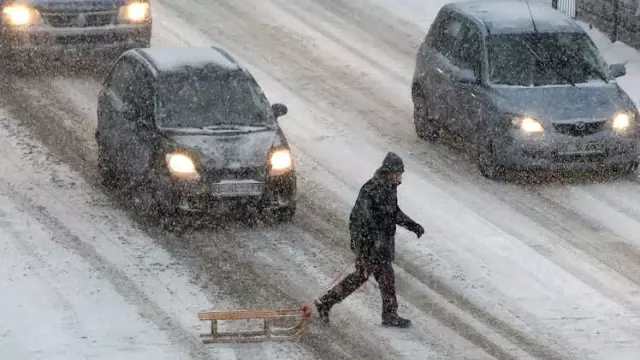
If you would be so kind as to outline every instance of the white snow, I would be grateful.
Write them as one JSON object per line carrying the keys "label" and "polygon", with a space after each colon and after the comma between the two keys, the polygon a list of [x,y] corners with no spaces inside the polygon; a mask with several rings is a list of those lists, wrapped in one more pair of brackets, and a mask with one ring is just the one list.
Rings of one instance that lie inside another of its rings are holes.
{"label": "white snow", "polygon": [[3,155],[0,165],[0,248],[2,252],[0,263],[0,292],[11,296],[0,296],[0,358],[21,360],[44,359],[201,359],[213,357],[219,359],[280,359],[284,356],[297,359],[314,358],[296,343],[258,345],[247,349],[224,346],[203,346],[198,335],[208,331],[210,323],[198,321],[197,312],[233,309],[239,307],[237,301],[217,295],[218,290],[210,285],[205,293],[186,270],[151,238],[146,235],[122,212],[112,209],[108,200],[83,181],[81,177],[67,166],[56,162],[38,143],[28,140],[29,134],[14,125],[14,121],[0,110],[0,151]]}
{"label": "white snow", "polygon": [[[193,19],[177,19],[162,0],[154,4],[157,44],[185,43],[204,45],[219,41],[239,53],[247,53],[245,59],[273,102],[286,102],[291,112],[280,121],[294,149],[301,174],[301,190],[345,219],[361,185],[372,175],[387,150],[396,150],[405,160],[407,171],[399,193],[402,208],[428,230],[422,240],[401,229],[398,235],[398,279],[403,285],[399,292],[402,311],[414,317],[416,326],[406,333],[375,328],[379,303],[375,287],[371,284],[333,310],[334,323],[353,328],[354,335],[366,331],[374,342],[386,342],[390,351],[413,359],[418,354],[435,354],[430,345],[442,342],[473,348],[469,342],[416,306],[429,299],[447,308],[447,312],[520,358],[528,358],[510,332],[496,330],[463,305],[449,301],[440,288],[436,292],[425,279],[436,279],[474,305],[519,331],[522,336],[536,341],[570,358],[635,359],[640,351],[639,311],[640,293],[637,281],[637,252],[640,230],[637,183],[526,187],[488,182],[477,175],[473,162],[415,140],[411,127],[410,80],[413,69],[415,44],[421,40],[444,0],[359,0],[363,14],[378,14],[380,25],[401,33],[394,47],[377,38],[387,34],[367,31],[350,22],[336,21],[312,1],[290,2],[273,0],[241,3],[234,5],[260,14],[260,29],[277,29],[291,37],[282,40],[284,53],[289,42],[298,41],[304,51],[286,53],[290,60],[277,72],[268,56],[251,58],[252,44],[241,43],[243,32],[220,35],[213,30],[200,29]],[[79,221],[66,225],[98,249],[101,255],[128,274],[128,278],[187,329],[196,334],[195,311],[212,306],[197,289],[180,285],[187,281],[180,275],[140,274],[159,258],[166,264],[171,259],[143,235],[128,236],[134,249],[87,226],[89,215],[97,212],[111,223],[128,223],[123,217],[84,203],[91,191],[81,186],[70,196],[67,191],[46,189],[20,184],[33,169],[21,169],[15,165],[2,171],[22,192],[60,217]],[[271,244],[263,244],[264,237],[257,237],[247,260],[263,267],[265,272],[286,275],[279,286],[306,297],[315,296],[349,260],[345,228],[344,248],[337,248],[323,239],[302,237],[298,244],[285,244],[270,234]],[[590,31],[609,63],[628,61],[628,75],[618,80],[637,103],[640,99],[640,54],[619,43],[611,45],[597,31]],[[70,97],[80,108],[96,99],[82,96],[74,80],[54,80],[53,89],[74,88]],[[286,346],[293,359],[304,357],[302,349]],[[190,2],[198,16],[215,17],[194,3]],[[134,254],[141,249],[152,249],[149,258],[137,259]],[[287,11],[294,6],[307,17],[298,18]],[[232,308],[231,303],[216,303],[216,308]],[[95,116],[87,109],[87,128]],[[348,81],[353,72],[357,73],[357,83]],[[179,294],[197,293],[195,300]],[[309,254],[314,250],[321,254],[316,258]],[[11,152],[11,145],[3,143],[6,151]],[[272,355],[264,346],[264,357]]]}
{"label": "white snow", "polygon": [[161,329],[140,317],[135,306],[127,302],[109,281],[87,263],[54,240],[50,231],[35,218],[26,212],[5,195],[3,188],[0,192],[0,248],[2,253],[0,291],[3,295],[0,299],[0,352],[5,359],[79,359],[83,358],[100,359],[189,359],[179,347],[174,346]]}
{"label": "white snow", "polygon": [[[424,165],[417,157],[407,153],[402,145],[370,135],[370,127],[347,109],[342,113],[334,107],[330,110],[334,117],[326,116],[322,97],[308,102],[289,89],[293,84],[286,83],[261,70],[264,65],[251,59],[242,59],[251,63],[251,68],[273,102],[283,101],[289,106],[291,121],[281,120],[287,135],[299,154],[305,154],[323,168],[305,167],[305,178],[316,179],[318,185],[335,183],[326,172],[336,177],[336,187],[327,186],[339,202],[332,206],[345,218],[361,184],[374,172],[387,150],[397,150],[405,160],[407,171],[399,193],[401,205],[407,213],[426,226],[428,235],[419,240],[405,231],[399,231],[398,250],[402,263],[411,264],[427,273],[452,284],[455,289],[502,320],[564,354],[591,354],[595,358],[606,356],[630,360],[639,350],[636,311],[625,306],[638,302],[640,298],[621,289],[638,288],[609,269],[603,269],[587,257],[564,245],[561,237],[516,211],[495,194],[502,192],[503,185],[488,184],[481,178],[464,179],[462,184],[439,178],[435,169]],[[325,34],[266,3],[260,3],[264,23],[286,27],[314,44],[314,53],[325,59],[359,71],[362,78],[373,78],[377,87],[384,88],[389,101],[403,106],[403,117],[407,120],[410,107],[408,93],[413,58],[399,58],[391,61],[402,63],[402,82],[393,80],[328,38]],[[378,55],[379,51],[355,33],[326,25],[324,31],[349,36],[349,43],[363,53]],[[416,8],[406,9],[397,1],[378,2],[410,20],[418,18]],[[585,279],[566,269],[580,267],[594,278],[603,278],[608,283],[601,289],[593,289],[593,278]],[[620,303],[607,295],[620,292],[629,298],[629,303]],[[526,191],[506,185],[507,190],[515,196],[527,197]],[[356,313],[362,305],[347,301],[344,306]],[[418,28],[426,29],[429,25],[426,15],[420,17]],[[422,13],[434,14],[438,7],[426,8],[422,1]],[[325,284],[328,276],[317,279],[317,284]],[[548,250],[544,252],[533,251],[532,246]],[[492,192],[482,194],[482,188],[492,188]],[[381,58],[391,58],[390,54],[382,54]],[[341,313],[336,309],[337,322]],[[198,32],[184,29],[187,33]]]}
{"label": "white snow", "polygon": [[150,48],[142,50],[151,56],[155,61],[157,66],[160,71],[174,71],[186,66],[200,67],[211,64],[230,70],[235,70],[239,68],[235,63],[229,60],[226,56],[209,46],[190,46],[169,45],[165,46],[154,46]]}

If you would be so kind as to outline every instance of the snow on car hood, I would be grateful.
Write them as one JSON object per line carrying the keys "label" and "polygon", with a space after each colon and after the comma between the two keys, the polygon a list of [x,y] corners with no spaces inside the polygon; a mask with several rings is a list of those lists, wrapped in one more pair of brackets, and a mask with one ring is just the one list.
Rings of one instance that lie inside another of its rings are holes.
{"label": "snow on car hood", "polygon": [[267,153],[270,148],[277,140],[277,133],[272,130],[268,131],[259,131],[244,133],[227,133],[223,132],[217,133],[195,133],[191,134],[179,133],[175,133],[170,135],[171,140],[192,153],[197,158],[201,165],[208,169],[252,167],[265,165]]}
{"label": "snow on car hood", "polygon": [[616,111],[634,109],[636,108],[628,95],[614,83],[608,84],[577,84],[577,86],[555,86],[521,87],[512,86],[504,87],[496,87],[491,90],[494,95],[494,101],[500,111],[533,116],[543,121],[565,120],[582,118],[587,119],[599,119],[611,117]]}

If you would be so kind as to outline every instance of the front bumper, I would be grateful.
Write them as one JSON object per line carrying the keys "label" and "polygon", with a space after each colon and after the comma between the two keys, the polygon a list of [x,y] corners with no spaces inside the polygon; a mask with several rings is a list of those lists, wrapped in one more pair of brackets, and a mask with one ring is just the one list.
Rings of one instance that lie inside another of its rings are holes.
{"label": "front bumper", "polygon": [[136,47],[147,47],[151,37],[151,23],[146,24],[122,24],[94,27],[72,28],[34,27],[20,29],[4,27],[0,31],[0,44],[4,52],[14,54],[36,53],[41,54],[56,54],[67,55],[81,53],[92,53],[98,51],[120,51]]}
{"label": "front bumper", "polygon": [[638,161],[640,155],[639,151],[637,134],[622,135],[609,131],[603,131],[599,133],[585,136],[571,136],[554,133],[535,136],[525,135],[514,130],[508,139],[498,146],[496,155],[498,163],[510,168],[519,169],[561,170],[574,171],[600,170],[604,169],[628,166]]}
{"label": "front bumper", "polygon": [[219,195],[214,193],[213,187],[219,183],[213,183],[201,180],[182,180],[167,176],[161,176],[156,179],[158,187],[156,192],[166,207],[176,207],[181,210],[191,212],[215,212],[242,211],[251,208],[262,210],[279,210],[294,205],[296,192],[296,183],[295,172],[275,177],[268,177],[265,181],[261,182],[250,180],[242,180],[230,183],[241,184],[261,184],[261,190],[257,192],[247,192],[239,191],[234,194]]}

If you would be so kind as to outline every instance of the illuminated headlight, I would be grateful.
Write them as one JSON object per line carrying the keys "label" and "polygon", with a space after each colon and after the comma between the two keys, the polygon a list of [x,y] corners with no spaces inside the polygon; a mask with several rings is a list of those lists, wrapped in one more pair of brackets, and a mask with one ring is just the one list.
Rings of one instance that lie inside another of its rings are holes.
{"label": "illuminated headlight", "polygon": [[292,159],[291,154],[289,150],[284,149],[282,150],[278,150],[272,153],[270,159],[271,170],[270,171],[271,175],[278,175],[283,174],[289,172],[292,168]]}
{"label": "illuminated headlight", "polygon": [[539,133],[544,132],[544,128],[541,122],[531,117],[526,116],[524,117],[517,117],[512,120],[512,124],[517,128],[526,133]]}
{"label": "illuminated headlight", "polygon": [[200,178],[199,174],[196,169],[195,165],[192,159],[188,156],[183,154],[177,153],[167,154],[165,158],[167,163],[168,168],[172,174],[176,176],[181,178],[196,179]]}
{"label": "illuminated headlight", "polygon": [[39,22],[40,18],[40,15],[38,11],[29,7],[22,5],[11,5],[3,8],[2,12],[3,18],[3,23],[14,26],[25,26],[34,24]]}
{"label": "illuminated headlight", "polygon": [[616,114],[613,118],[612,126],[614,130],[621,131],[625,130],[630,126],[632,121],[632,117],[629,113],[625,112],[621,112],[621,113]]}
{"label": "illuminated headlight", "polygon": [[148,2],[132,2],[120,8],[119,15],[120,19],[122,19],[133,22],[141,22],[146,20],[149,18],[150,10],[149,12],[150,7]]}

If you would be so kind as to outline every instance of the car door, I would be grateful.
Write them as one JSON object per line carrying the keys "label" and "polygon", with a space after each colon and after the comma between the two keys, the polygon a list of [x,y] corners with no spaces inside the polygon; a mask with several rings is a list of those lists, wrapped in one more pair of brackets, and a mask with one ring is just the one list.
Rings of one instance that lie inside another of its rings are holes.
{"label": "car door", "polygon": [[123,132],[128,121],[125,115],[125,101],[129,93],[134,80],[133,75],[133,69],[131,62],[128,58],[122,58],[114,64],[101,93],[98,99],[98,130],[101,143],[109,158],[112,159],[112,165],[114,169],[119,172],[126,171],[126,155],[125,148],[126,142],[123,138]]}
{"label": "car door", "polygon": [[154,81],[148,68],[142,62],[136,61],[132,63],[133,83],[130,89],[132,96],[128,98],[127,102],[130,114],[123,128],[123,141],[126,141],[125,148],[128,169],[127,172],[131,178],[136,181],[143,181],[148,174],[155,132],[155,123],[154,119],[155,109],[155,98]]}
{"label": "car door", "polygon": [[462,28],[460,40],[456,43],[454,52],[452,53],[451,61],[456,68],[462,70],[470,70],[474,75],[477,81],[476,83],[466,83],[457,81],[453,79],[451,84],[449,97],[451,117],[455,125],[455,129],[462,135],[468,137],[474,133],[476,129],[477,121],[481,111],[482,98],[484,94],[484,61],[485,55],[482,34],[476,24],[465,18]]}
{"label": "car door", "polygon": [[430,99],[427,99],[429,108],[440,121],[444,125],[448,128],[455,128],[456,124],[453,121],[451,107],[452,103],[450,98],[451,94],[452,78],[455,68],[451,61],[452,57],[455,56],[456,46],[462,35],[462,19],[457,13],[451,13],[443,18],[438,28],[434,39],[433,46],[436,52],[433,59],[433,65],[429,75],[429,86],[428,90],[431,94]]}

